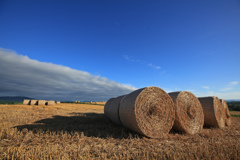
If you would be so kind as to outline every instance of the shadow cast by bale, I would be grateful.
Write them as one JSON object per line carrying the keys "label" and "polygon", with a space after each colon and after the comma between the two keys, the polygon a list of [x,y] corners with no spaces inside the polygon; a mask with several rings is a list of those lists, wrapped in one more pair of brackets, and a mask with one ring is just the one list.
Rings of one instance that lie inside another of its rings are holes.
{"label": "shadow cast by bale", "polygon": [[74,132],[82,133],[85,135],[83,136],[91,137],[108,138],[112,137],[113,138],[120,138],[118,139],[133,137],[142,137],[142,136],[132,132],[129,130],[121,126],[116,125],[107,118],[104,114],[96,113],[80,113],[74,112],[69,114],[71,115],[69,116],[60,116],[56,115],[51,118],[44,119],[37,121],[32,124],[27,125],[15,126],[18,130],[28,129],[36,133],[40,131],[49,132],[61,132],[76,133]]}

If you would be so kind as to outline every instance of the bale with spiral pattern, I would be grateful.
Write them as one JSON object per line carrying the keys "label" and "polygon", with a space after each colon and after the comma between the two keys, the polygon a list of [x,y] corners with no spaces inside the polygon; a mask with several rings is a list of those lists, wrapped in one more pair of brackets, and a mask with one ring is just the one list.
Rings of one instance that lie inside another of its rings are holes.
{"label": "bale with spiral pattern", "polygon": [[163,90],[157,87],[146,87],[132,92],[125,97],[123,99],[120,105],[119,112],[119,116],[123,126],[142,135],[153,138],[157,138],[161,137],[166,134],[170,131],[173,125],[175,117],[174,109],[174,105],[172,100],[170,96]]}
{"label": "bale with spiral pattern", "polygon": [[186,91],[182,91],[180,92],[174,92],[168,93],[172,99],[175,105],[175,119],[173,127],[173,130],[182,132],[190,134],[195,134],[201,132],[204,124],[204,117],[203,110],[201,104],[196,96],[190,92]]}

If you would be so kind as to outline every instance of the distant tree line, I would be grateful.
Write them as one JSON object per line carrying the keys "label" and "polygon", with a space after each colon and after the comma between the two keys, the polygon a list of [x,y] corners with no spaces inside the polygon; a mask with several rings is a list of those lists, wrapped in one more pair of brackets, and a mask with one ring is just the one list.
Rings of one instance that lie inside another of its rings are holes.
{"label": "distant tree line", "polygon": [[240,101],[237,101],[233,102],[227,102],[229,110],[232,111],[240,111]]}
{"label": "distant tree line", "polygon": [[17,101],[12,101],[0,100],[0,104],[23,104],[23,102]]}

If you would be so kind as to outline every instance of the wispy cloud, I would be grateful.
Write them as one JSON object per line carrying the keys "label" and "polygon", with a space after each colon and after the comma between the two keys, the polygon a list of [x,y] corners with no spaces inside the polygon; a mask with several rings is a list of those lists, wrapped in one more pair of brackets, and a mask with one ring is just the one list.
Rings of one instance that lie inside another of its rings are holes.
{"label": "wispy cloud", "polygon": [[17,96],[21,95],[28,96],[33,98],[37,98],[59,100],[107,100],[112,97],[121,95],[129,93],[137,88],[112,81],[106,78],[92,75],[88,72],[77,70],[64,66],[48,63],[42,62],[28,58],[27,56],[19,55],[15,52],[3,49],[0,48],[0,96]]}
{"label": "wispy cloud", "polygon": [[[142,63],[140,64],[146,65],[152,68],[159,69],[161,69],[161,67],[153,64],[151,63],[146,63],[146,62],[139,59],[134,59],[133,57],[126,55],[123,56],[125,60],[135,62]],[[166,72],[165,70],[164,73]]]}
{"label": "wispy cloud", "polygon": [[148,65],[153,68],[157,69],[161,69],[161,67],[160,66],[156,66],[151,63],[148,64]]}
{"label": "wispy cloud", "polygon": [[222,91],[228,91],[234,89],[232,88],[228,87],[230,88],[226,88],[219,90]]}
{"label": "wispy cloud", "polygon": [[238,83],[238,81],[234,81],[230,82],[230,85],[237,85]]}
{"label": "wispy cloud", "polygon": [[210,89],[210,87],[208,86],[202,86],[202,88],[206,89]]}
{"label": "wispy cloud", "polygon": [[225,88],[219,90],[222,91],[228,91],[234,89],[234,88],[238,83],[238,81],[231,81],[233,82],[229,82],[226,86]]}
{"label": "wispy cloud", "polygon": [[193,92],[197,97],[201,97],[212,96],[216,96],[221,99],[240,99],[240,92],[234,92],[222,93],[210,91],[208,92]]}

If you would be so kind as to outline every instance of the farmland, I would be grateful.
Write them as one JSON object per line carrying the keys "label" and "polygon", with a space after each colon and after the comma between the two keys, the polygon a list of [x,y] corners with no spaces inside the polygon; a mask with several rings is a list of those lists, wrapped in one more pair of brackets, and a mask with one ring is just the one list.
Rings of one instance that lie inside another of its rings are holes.
{"label": "farmland", "polygon": [[[0,159],[91,159],[239,159],[240,153],[240,117],[232,117],[232,125],[223,129],[211,128],[204,128],[201,133],[194,135],[190,135],[178,133],[172,131],[168,134],[158,139],[152,139],[137,134],[123,127],[116,125],[103,115],[104,105],[98,105],[66,103],[52,106],[33,106],[16,104],[12,105],[0,105]],[[239,115],[240,113],[235,111],[230,114]]]}

